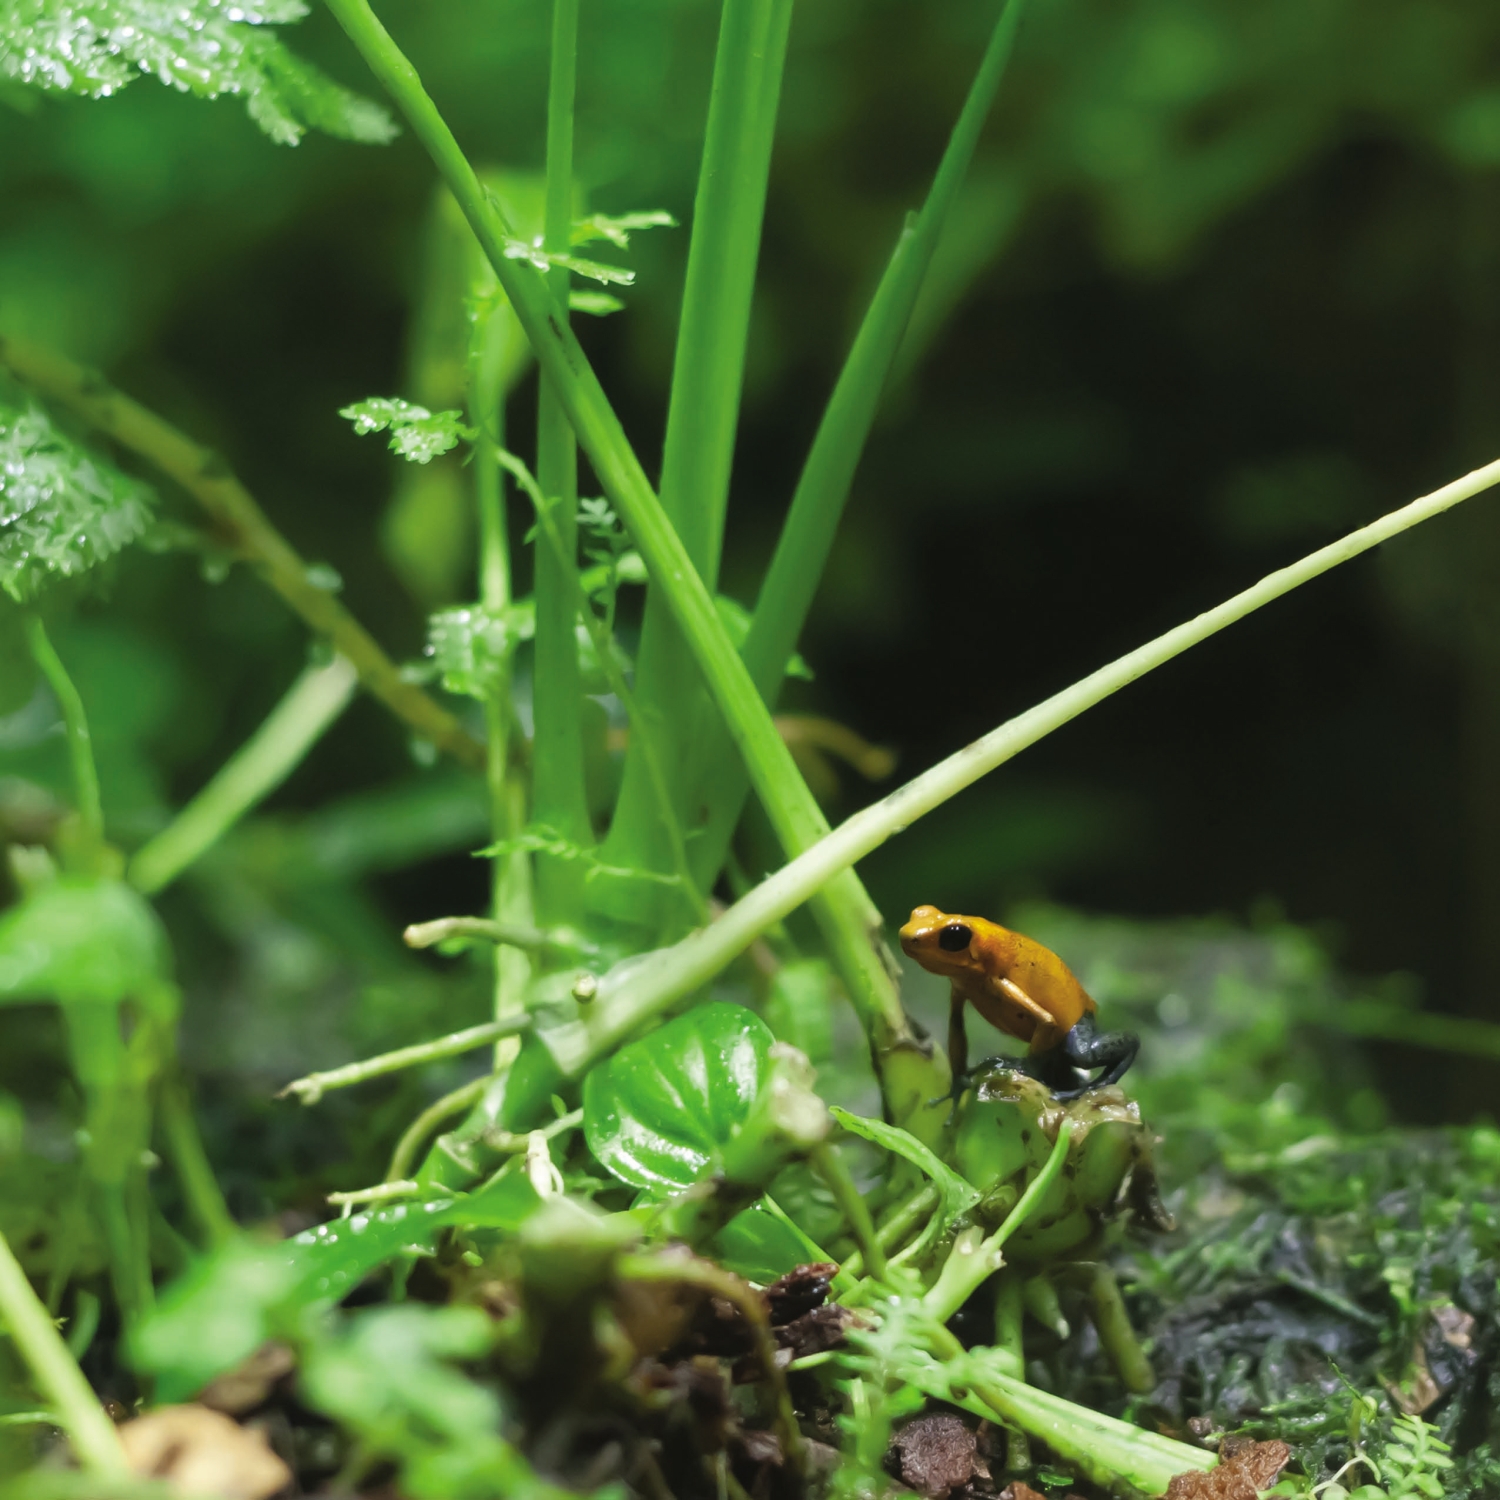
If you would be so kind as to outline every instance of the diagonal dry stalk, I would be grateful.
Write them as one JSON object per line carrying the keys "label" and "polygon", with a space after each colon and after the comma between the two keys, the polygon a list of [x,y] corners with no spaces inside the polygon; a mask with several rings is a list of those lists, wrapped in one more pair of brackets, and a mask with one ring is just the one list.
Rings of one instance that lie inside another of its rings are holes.
{"label": "diagonal dry stalk", "polygon": [[0,364],[28,386],[68,408],[104,434],[147,461],[181,485],[212,519],[214,539],[251,565],[317,635],[323,636],[353,665],[363,686],[417,734],[468,767],[484,769],[485,748],[457,719],[414,683],[408,682],[373,637],[329,591],[312,580],[308,565],[274,526],[219,453],[197,443],[112,386],[101,375],[46,349],[12,337],[0,337]]}

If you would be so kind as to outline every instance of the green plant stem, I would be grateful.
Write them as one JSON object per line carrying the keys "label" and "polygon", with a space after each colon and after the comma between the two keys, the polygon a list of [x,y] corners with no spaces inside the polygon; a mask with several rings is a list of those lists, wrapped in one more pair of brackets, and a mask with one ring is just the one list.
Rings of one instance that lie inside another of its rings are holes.
{"label": "green plant stem", "polygon": [[617,1261],[617,1274],[624,1280],[680,1282],[699,1286],[730,1302],[740,1311],[750,1329],[762,1375],[771,1390],[775,1423],[788,1467],[797,1476],[805,1472],[805,1448],[782,1368],[777,1364],[775,1343],[763,1301],[742,1279],[706,1260],[624,1254]]}
{"label": "green plant stem", "polygon": [[473,937],[525,952],[549,950],[562,954],[574,955],[594,951],[563,931],[545,931],[531,925],[480,917],[456,916],[435,919],[410,925],[403,931],[403,942],[415,949],[426,949],[456,937]]}
{"label": "green plant stem", "polygon": [[213,525],[213,540],[249,563],[317,635],[324,637],[355,667],[362,684],[416,734],[471,768],[484,767],[484,749],[453,716],[413,683],[408,683],[379,645],[329,591],[314,581],[305,562],[276,530],[218,452],[199,445],[143,407],[112,388],[104,378],[51,352],[12,337],[0,338],[0,363],[25,383],[78,414],[89,423],[175,480],[207,513]]}
{"label": "green plant stem", "polygon": [[929,1396],[948,1401],[991,1421],[997,1417],[1046,1443],[1062,1460],[1076,1466],[1087,1478],[1118,1493],[1121,1478],[1130,1486],[1128,1493],[1137,1496],[1163,1495],[1175,1474],[1196,1470],[1205,1472],[1217,1466],[1216,1455],[1147,1431],[1040,1390],[1018,1379],[991,1372],[970,1389],[956,1388],[945,1376],[943,1364],[923,1367],[902,1369],[902,1376]]}
{"label": "green plant stem", "polygon": [[1077,1122],[1070,1118],[1063,1121],[1049,1157],[1000,1226],[986,1239],[976,1228],[961,1232],[937,1280],[923,1299],[925,1309],[935,1321],[946,1324],[985,1280],[1003,1265],[1002,1247],[1008,1238],[1024,1225],[1038,1203],[1059,1176],[1068,1152]]}
{"label": "green plant stem", "polygon": [[129,1476],[130,1470],[116,1432],[4,1238],[0,1234],[0,1314],[8,1326],[15,1349],[27,1365],[69,1436],[80,1464],[87,1471],[100,1476]]}
{"label": "green plant stem", "polygon": [[[996,1277],[994,1320],[995,1330],[994,1346],[1009,1355],[1018,1374],[1023,1374],[1025,1369],[1023,1335],[1024,1309],[1021,1273],[1013,1268],[1002,1268]],[[1023,1471],[1030,1468],[1029,1438],[1026,1433],[1012,1424],[1003,1424],[1006,1432],[1006,1467],[1009,1472]]]}
{"label": "green plant stem", "polygon": [[502,461],[534,502],[538,526],[559,569],[559,580],[574,601],[569,617],[582,623],[588,632],[598,660],[611,689],[624,708],[640,747],[653,786],[658,823],[671,854],[678,888],[698,921],[707,921],[709,906],[692,881],[686,846],[655,739],[654,727],[647,723],[615,657],[610,636],[584,596],[576,567],[570,566],[563,536],[556,524],[557,502],[548,500],[537,482],[514,455],[502,454]]}
{"label": "green plant stem", "polygon": [[[903,228],[830,397],[802,471],[758,599],[741,656],[764,701],[774,704],[827,562],[855,473],[913,311],[1012,53],[1024,0],[1002,0],[1002,9],[920,213]],[[695,872],[706,881],[722,863],[749,785],[742,766],[732,757],[721,726],[708,725],[696,766],[702,778],[700,804],[707,809],[707,820],[694,845]]]}
{"label": "green plant stem", "polygon": [[976,740],[873,805],[852,816],[818,844],[763,881],[709,926],[625,969],[616,967],[600,977],[595,1003],[578,1022],[538,1032],[564,1077],[577,1076],[648,1020],[699,988],[743,952],[767,927],[786,916],[835,875],[991,771],[1100,702],[1214,634],[1323,573],[1500,482],[1500,460],[1468,474],[1272,574],[1228,600],[1121,657]]}
{"label": "green plant stem", "polygon": [[876,1281],[884,1281],[888,1273],[887,1260],[867,1204],[836,1146],[824,1140],[809,1152],[809,1163],[831,1192],[836,1205],[843,1214],[866,1266]]}
{"label": "green plant stem", "polygon": [[332,1206],[348,1209],[370,1203],[388,1202],[420,1193],[420,1185],[414,1181],[397,1179],[385,1181],[369,1188],[344,1192],[332,1192],[326,1195],[325,1201]]}
{"label": "green plant stem", "polygon": [[[479,539],[479,595],[482,606],[496,617],[513,601],[503,470],[497,458],[504,443],[506,372],[513,327],[508,308],[501,303],[488,312],[477,311],[470,337],[468,397],[471,423],[477,433],[474,449],[474,480]],[[510,706],[514,648],[506,654],[483,702],[486,731],[485,772],[492,838],[499,843],[519,832],[525,822],[524,792],[509,765]],[[494,858],[491,867],[491,912],[496,924],[518,929],[530,925],[533,916],[530,861],[523,850]],[[493,957],[493,1015],[497,1021],[523,1008],[532,966],[522,944],[499,945]],[[494,1065],[497,1071],[512,1062],[519,1043],[503,1037],[495,1044]]]}
{"label": "green plant stem", "polygon": [[[537,476],[543,493],[554,501],[550,517],[558,538],[555,548],[537,547],[535,557],[534,728],[532,772],[532,821],[585,848],[594,842],[586,795],[581,709],[583,700],[577,633],[577,463],[575,438],[553,382],[543,379],[538,399]],[[570,251],[573,210],[573,141],[579,0],[554,0],[547,114],[546,182],[543,249],[562,255]],[[579,862],[538,853],[535,861],[537,907],[545,922],[575,917],[582,907],[585,872]],[[545,278],[553,320],[567,327],[570,275],[565,267],[553,266]]]}
{"label": "green plant stem", "polygon": [[185,1201],[207,1244],[220,1244],[233,1237],[237,1230],[204,1148],[194,1115],[185,1079],[178,1070],[164,1081],[159,1098],[159,1116],[168,1156],[178,1177]]}
{"label": "green plant stem", "polygon": [[[817,841],[828,827],[717,614],[713,600],[665,513],[569,326],[558,318],[549,290],[534,269],[506,253],[516,243],[492,196],[486,193],[412,67],[364,0],[328,0],[329,7],[427,148],[484,251],[605,490],[626,523],[653,581],[667,600],[751,776],[752,783],[789,855]],[[889,1056],[921,1057],[889,974],[871,940],[881,924],[877,910],[854,876],[839,873],[813,905],[833,957],[870,1036],[877,1067]],[[932,1093],[930,1069],[906,1085],[915,1102],[923,1087]]]}
{"label": "green plant stem", "polygon": [[478,1102],[489,1082],[488,1077],[480,1077],[444,1095],[421,1112],[402,1135],[393,1151],[384,1180],[388,1183],[406,1179],[412,1170],[418,1149],[441,1123]]}
{"label": "green plant stem", "polygon": [[1156,1386],[1156,1379],[1149,1360],[1132,1326],[1114,1274],[1109,1265],[1101,1262],[1094,1267],[1089,1286],[1091,1311],[1100,1340],[1126,1390],[1134,1394],[1148,1394]]}
{"label": "green plant stem", "polygon": [[1024,1311],[1021,1274],[1013,1268],[1002,1268],[996,1278],[994,1319],[995,1331],[994,1345],[1012,1355],[1018,1369],[1024,1369],[1023,1326]]}
{"label": "green plant stem", "polygon": [[[717,579],[778,104],[792,9],[791,0],[729,0],[723,5],[670,390],[660,489],[660,503],[709,589]],[[683,774],[698,763],[694,750],[704,722],[701,680],[693,655],[659,589],[648,592],[638,659],[637,694],[647,723],[676,726],[664,746],[681,815],[691,807]],[[633,744],[626,759],[618,805],[605,846],[611,862],[665,869],[667,853],[659,836],[648,769]],[[613,894],[627,902],[652,895],[637,884]],[[733,746],[720,730],[721,749],[733,758]],[[707,890],[718,865],[699,882]]]}
{"label": "green plant stem", "polygon": [[470,1051],[494,1039],[519,1033],[532,1025],[530,1016],[523,1013],[464,1029],[432,1041],[405,1047],[336,1069],[311,1073],[291,1082],[278,1093],[277,1098],[294,1096],[304,1105],[313,1105],[329,1090],[351,1086],[385,1074]]}
{"label": "green plant stem", "polygon": [[561,1135],[581,1126],[583,1122],[583,1112],[581,1108],[558,1117],[539,1131],[512,1132],[496,1129],[489,1131],[486,1136],[486,1145],[501,1154],[516,1155],[525,1153],[529,1148],[532,1136],[539,1133],[548,1143]]}
{"label": "green plant stem", "polygon": [[269,716],[164,829],[138,850],[128,866],[128,878],[139,890],[152,895],[164,889],[254,807],[282,783],[341,714],[352,697],[358,681],[354,665],[337,656],[329,665],[306,668]]}
{"label": "green plant stem", "polygon": [[[897,1204],[876,1227],[876,1237],[883,1250],[890,1250],[925,1214],[935,1211],[939,1205],[939,1193],[930,1183],[924,1183]],[[857,1249],[843,1262],[834,1283],[837,1292],[851,1289],[864,1273],[865,1263],[863,1252]]]}
{"label": "green plant stem", "polygon": [[24,623],[30,653],[57,700],[63,719],[87,861],[96,863],[104,844],[104,824],[97,771],[83,702],[37,615],[27,613]]}

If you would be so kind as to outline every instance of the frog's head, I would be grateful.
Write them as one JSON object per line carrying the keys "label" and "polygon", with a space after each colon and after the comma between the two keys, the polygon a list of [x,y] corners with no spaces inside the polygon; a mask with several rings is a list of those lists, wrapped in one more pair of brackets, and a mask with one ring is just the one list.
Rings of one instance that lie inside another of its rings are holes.
{"label": "frog's head", "polygon": [[982,960],[972,951],[976,929],[982,924],[982,919],[950,915],[929,904],[915,909],[899,934],[902,950],[924,968],[939,975],[952,976],[982,972]]}

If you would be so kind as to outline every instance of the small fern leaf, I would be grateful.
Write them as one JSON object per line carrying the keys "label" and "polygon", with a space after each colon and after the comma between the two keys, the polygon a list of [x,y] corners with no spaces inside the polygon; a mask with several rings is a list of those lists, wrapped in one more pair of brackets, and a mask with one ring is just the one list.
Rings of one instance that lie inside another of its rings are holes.
{"label": "small fern leaf", "polygon": [[477,605],[449,609],[430,615],[426,654],[436,668],[446,691],[486,701],[503,686],[510,660],[518,644],[535,636],[535,611],[529,598],[493,612]]}
{"label": "small fern leaf", "polygon": [[0,79],[97,98],[110,96],[138,77],[151,74],[170,87],[205,98],[242,96],[252,119],[273,141],[295,145],[309,127],[359,142],[386,143],[397,131],[387,111],[338,85],[311,64],[293,54],[268,27],[300,20],[308,11],[302,0],[8,0],[0,9]]}
{"label": "small fern leaf", "polygon": [[61,432],[42,409],[33,404],[14,406],[0,402],[0,587],[16,601],[31,599],[54,581],[84,573],[144,535],[151,523],[155,496],[149,485],[126,475]]}
{"label": "small fern leaf", "polygon": [[424,464],[454,448],[461,441],[473,441],[478,434],[462,422],[462,414],[455,409],[435,413],[400,398],[372,397],[341,409],[339,414],[352,422],[356,434],[361,435],[390,430],[389,448],[407,461]]}

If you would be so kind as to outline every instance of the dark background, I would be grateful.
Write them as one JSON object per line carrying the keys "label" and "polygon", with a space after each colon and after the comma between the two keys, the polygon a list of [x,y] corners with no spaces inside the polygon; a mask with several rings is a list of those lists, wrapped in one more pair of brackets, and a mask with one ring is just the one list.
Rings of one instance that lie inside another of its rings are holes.
{"label": "dark background", "polygon": [[[1481,0],[1034,0],[1005,89],[859,479],[803,648],[817,675],[786,698],[899,750],[903,778],[1095,667],[1345,531],[1500,453],[1500,16]],[[996,915],[1035,895],[1128,916],[1281,911],[1323,933],[1352,974],[1414,974],[1432,1007],[1500,1019],[1500,499],[1482,498],[1279,602],[1070,725],[875,854],[863,869],[890,919],[920,902]],[[311,137],[293,150],[263,140],[234,100],[200,104],[144,80],[108,103],[6,93],[0,107],[0,325],[104,366],[126,390],[223,451],[294,545],[340,572],[346,601],[398,657],[420,653],[425,608],[470,596],[463,552],[404,557],[383,520],[400,475],[377,439],[355,440],[336,408],[369,394],[412,394],[412,316],[421,301],[434,174],[410,135],[383,149]],[[794,21],[724,569],[724,589],[750,603],[819,411],[903,212],[918,204],[993,17],[990,3],[819,0]],[[306,1062],[338,993],[363,996],[357,1035],[385,996],[413,1030],[448,1004],[393,939],[406,920],[478,907],[485,878],[463,824],[404,859],[352,861],[347,898],[319,876],[313,914],[286,868],[366,795],[449,775],[416,769],[399,727],[360,701],[210,873],[166,899],[189,988],[265,1071]],[[302,627],[246,576],[208,582],[193,558],[132,554],[62,628],[59,640],[95,708],[112,830],[130,846],[194,791],[283,693],[307,651]],[[689,211],[717,12],[698,0],[592,0],[584,7],[579,170],[594,208]],[[382,10],[474,159],[514,173],[539,167],[545,62],[543,6],[400,3]],[[686,233],[659,229],[632,242],[628,310],[581,332],[647,466],[658,452]],[[1466,1118],[1494,1095],[1490,1067],[1381,1054],[1408,1116]],[[350,86],[372,92],[355,55],[324,13],[287,37]],[[3,724],[0,770],[48,780],[42,761]],[[535,406],[528,383],[511,407],[517,433]],[[298,1041],[252,1036],[296,1015]],[[835,816],[868,794],[847,778]]]}

